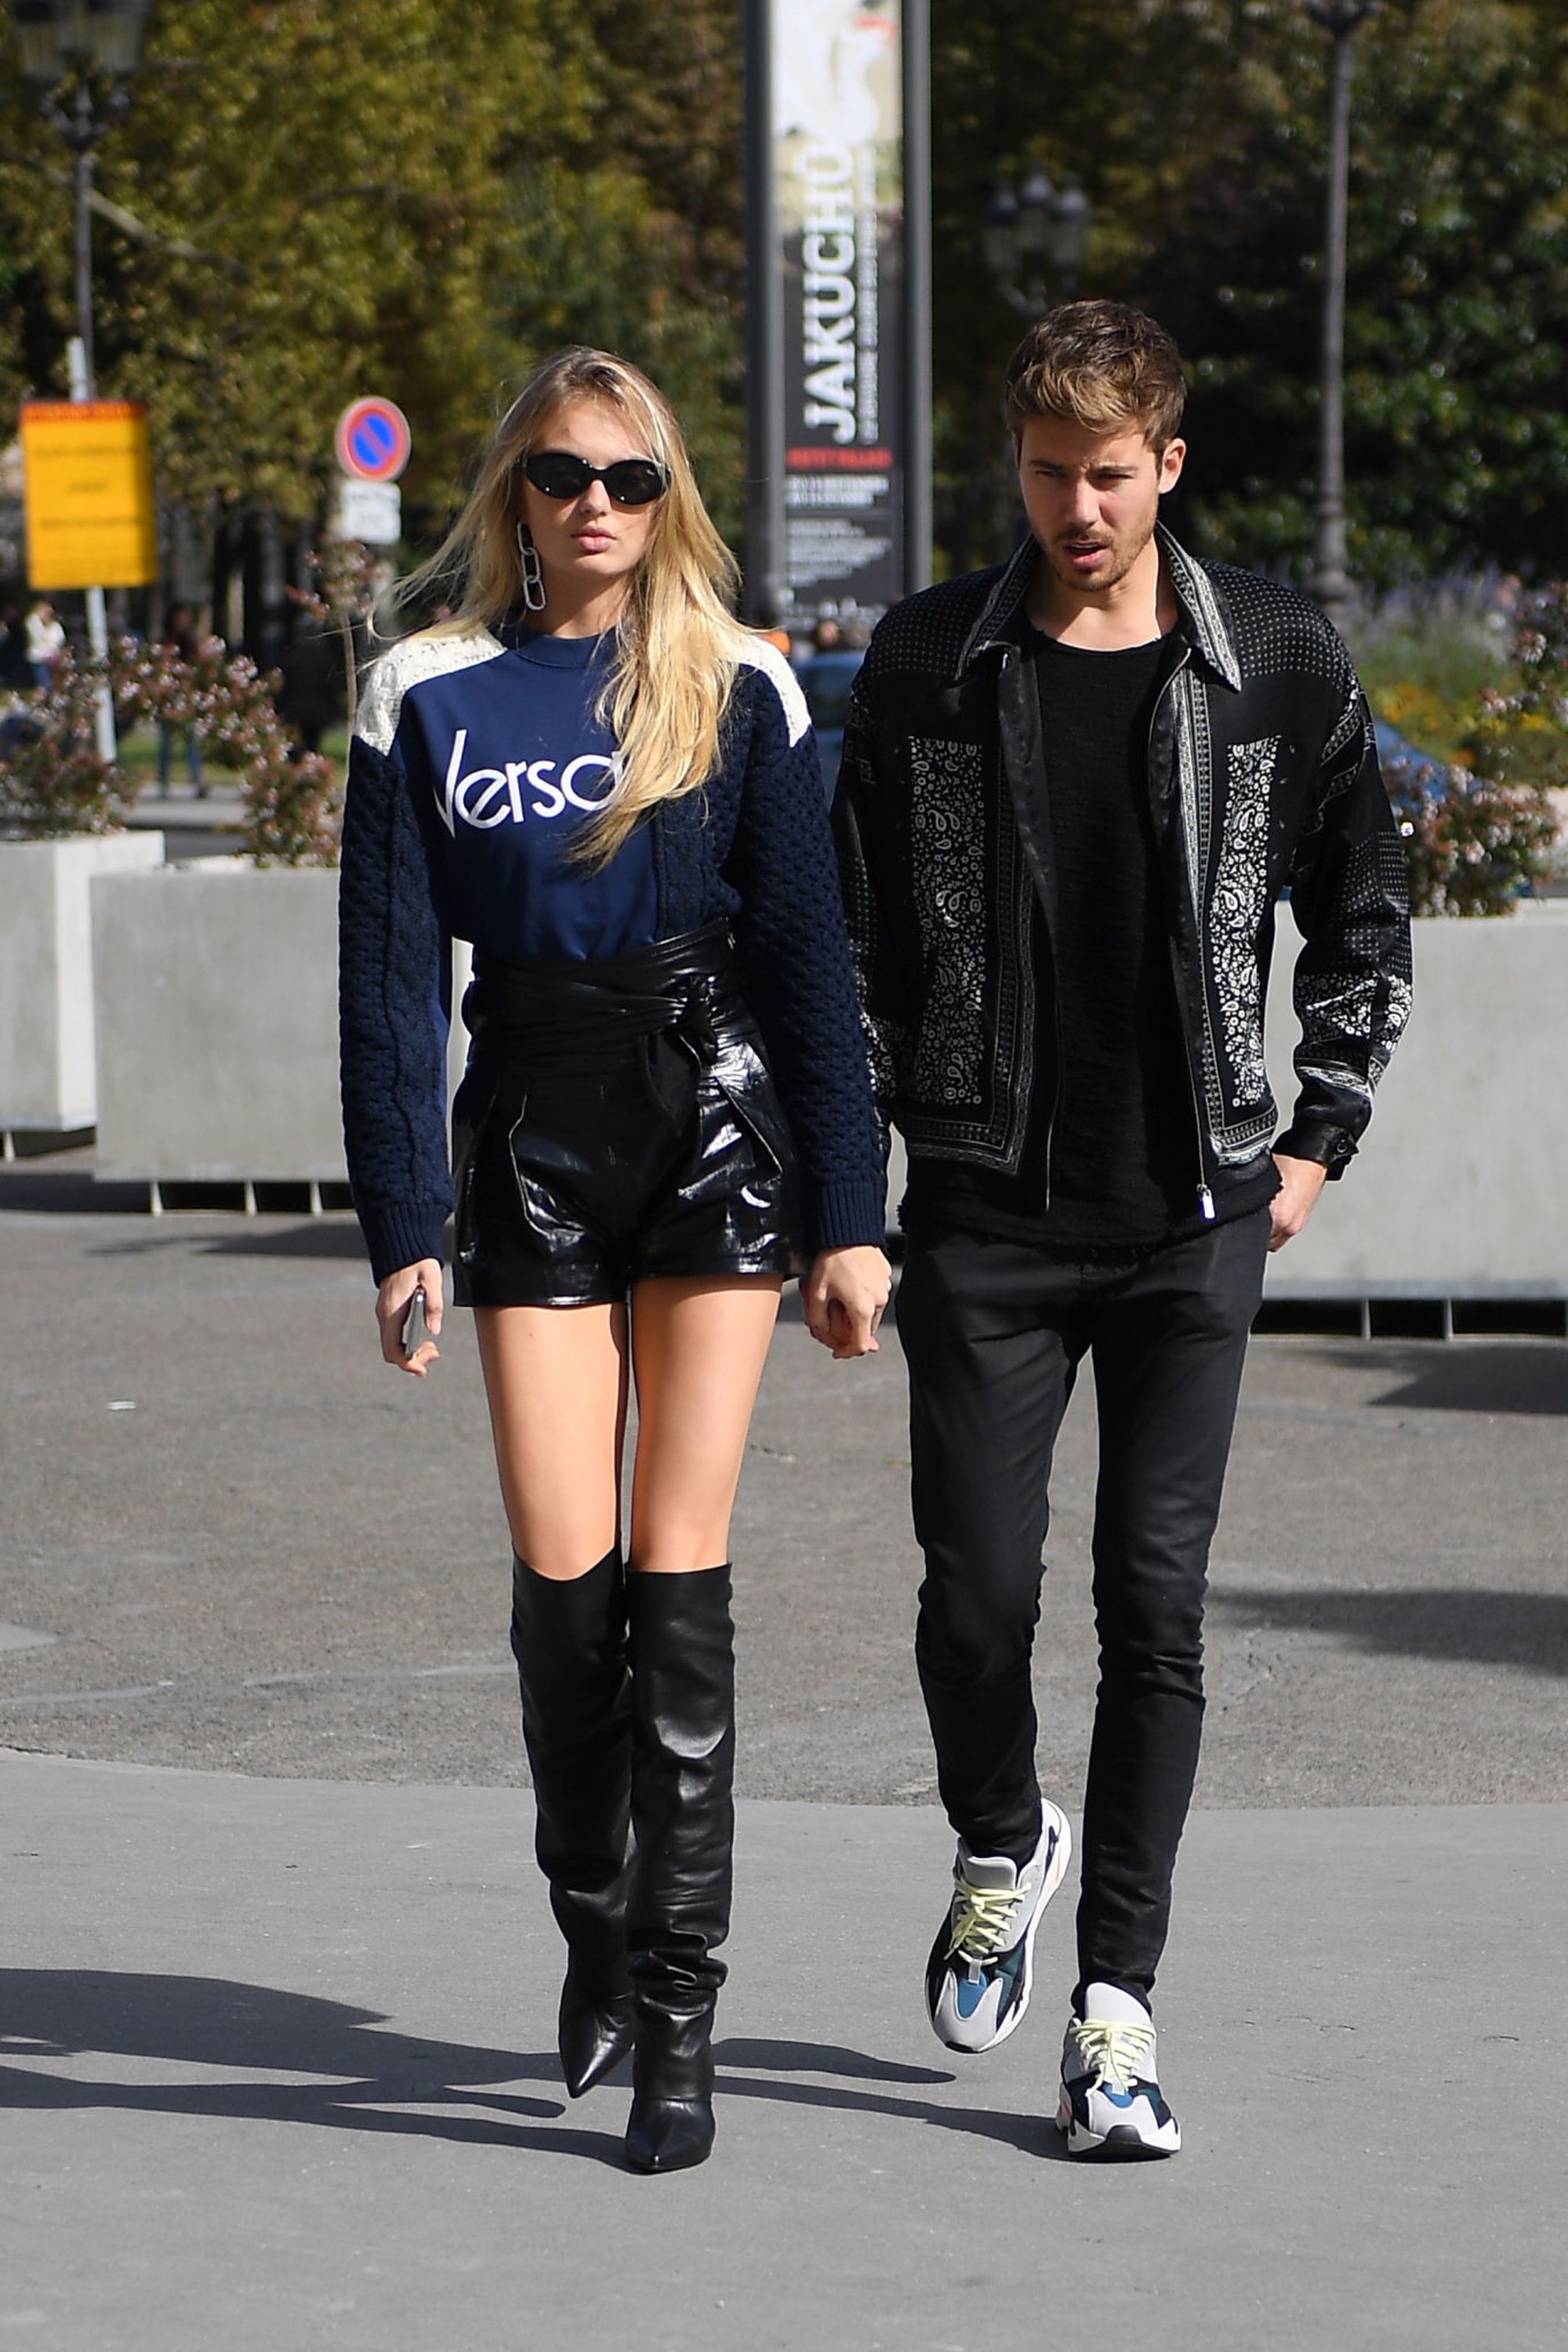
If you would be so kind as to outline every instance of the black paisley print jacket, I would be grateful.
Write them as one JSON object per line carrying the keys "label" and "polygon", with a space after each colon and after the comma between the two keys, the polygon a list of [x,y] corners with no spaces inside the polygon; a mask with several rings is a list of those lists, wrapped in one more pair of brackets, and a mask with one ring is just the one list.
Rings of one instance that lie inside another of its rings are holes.
{"label": "black paisley print jacket", "polygon": [[[1409,1013],[1411,962],[1404,854],[1380,775],[1367,707],[1344,646],[1317,607],[1293,591],[1237,569],[1194,560],[1162,529],[1161,546],[1180,609],[1177,655],[1152,722],[1147,771],[1195,1115],[1194,1186],[1203,1213],[1214,1214],[1214,1196],[1248,1179],[1270,1148],[1342,1171],[1369,1118],[1373,1091]],[[1051,842],[1026,779],[1049,773],[1024,644],[1024,608],[1037,552],[1031,541],[1004,568],[947,583],[897,605],[877,628],[853,696],[834,807],[845,892],[879,1113],[900,1128],[911,1154],[1016,1172],[1035,1082],[1036,982],[1031,944],[1037,899],[1050,936],[1056,893]],[[1306,944],[1296,969],[1298,1102],[1282,1135],[1265,1070],[1263,1016],[1277,900],[1286,888]]]}

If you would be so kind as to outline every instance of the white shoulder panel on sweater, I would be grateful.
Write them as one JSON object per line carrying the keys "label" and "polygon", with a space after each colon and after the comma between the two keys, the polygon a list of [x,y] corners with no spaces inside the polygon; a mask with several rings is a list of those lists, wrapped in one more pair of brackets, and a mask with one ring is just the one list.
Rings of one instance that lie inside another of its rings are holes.
{"label": "white shoulder panel on sweater", "polygon": [[488,661],[500,655],[504,648],[487,629],[477,628],[458,633],[421,633],[395,643],[371,666],[361,686],[354,733],[384,756],[389,752],[398,724],[403,698],[410,689],[429,678],[445,676]]}
{"label": "white shoulder panel on sweater", "polygon": [[783,708],[791,746],[801,740],[812,723],[805,697],[794,671],[784,655],[766,638],[752,635],[740,652],[741,662],[763,673],[774,687]]}

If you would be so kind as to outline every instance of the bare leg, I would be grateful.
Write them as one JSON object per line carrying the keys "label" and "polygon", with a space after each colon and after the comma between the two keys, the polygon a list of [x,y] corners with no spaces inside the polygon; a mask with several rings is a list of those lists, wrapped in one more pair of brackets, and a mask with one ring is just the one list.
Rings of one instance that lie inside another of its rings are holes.
{"label": "bare leg", "polygon": [[730,1523],[754,1401],[774,1325],[782,1283],[776,1276],[693,1279],[658,1278],[638,1285],[632,1299],[631,1333],[639,1417],[632,1499],[630,1563],[644,1572],[687,1572],[713,1567],[728,1559]]}
{"label": "bare leg", "polygon": [[626,1308],[618,1304],[574,1307],[512,1307],[476,1309],[476,1322],[502,1495],[515,1550],[538,1574],[554,1580],[579,1578],[618,1544],[620,1520],[620,1465],[627,1399]]}

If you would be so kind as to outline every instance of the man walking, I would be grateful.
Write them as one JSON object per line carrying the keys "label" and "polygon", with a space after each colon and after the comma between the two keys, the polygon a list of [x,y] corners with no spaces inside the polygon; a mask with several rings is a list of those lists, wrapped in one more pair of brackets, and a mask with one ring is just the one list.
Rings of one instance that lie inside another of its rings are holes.
{"label": "man walking", "polygon": [[[952,1894],[926,1970],[929,2016],[949,2048],[978,2053],[1007,2038],[1028,2004],[1033,1937],[1069,1855],[1068,1822],[1037,1789],[1031,1674],[1053,1446],[1079,1363],[1092,1357],[1100,1441],[1092,1559],[1100,1674],[1083,1814],[1078,1966],[1057,2120],[1073,2154],[1173,2154],[1180,2129],[1160,2090],[1150,2004],[1200,1744],[1203,1600],[1247,1337],[1266,1259],[1303,1227],[1324,1181],[1343,1171],[1409,1008],[1410,954],[1402,849],[1379,775],[1367,708],[1346,651],[1317,607],[1282,585],[1188,556],[1156,520],[1184,463],[1182,363],[1171,338],[1148,317],[1108,301],[1058,307],[1028,333],[1009,367],[1005,399],[1031,537],[1008,564],[910,597],[879,625],[855,688],[835,812],[879,1103],[906,1137],[910,1169],[899,1326],[910,1376],[913,1519],[925,1560],[915,1647],[943,1800],[958,1840]],[[1282,1134],[1264,1069],[1263,1012],[1276,901],[1287,886],[1305,942],[1296,978],[1299,1098]]]}

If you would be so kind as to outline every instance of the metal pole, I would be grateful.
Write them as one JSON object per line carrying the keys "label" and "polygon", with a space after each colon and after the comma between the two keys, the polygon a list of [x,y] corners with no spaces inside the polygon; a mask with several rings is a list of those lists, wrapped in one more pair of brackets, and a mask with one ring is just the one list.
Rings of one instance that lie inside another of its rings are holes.
{"label": "metal pole", "polygon": [[902,14],[903,70],[903,210],[905,331],[905,488],[903,587],[908,594],[931,584],[932,543],[931,110],[929,0],[904,0]]}
{"label": "metal pole", "polygon": [[1314,545],[1313,594],[1337,626],[1342,626],[1355,607],[1355,591],[1347,568],[1344,508],[1343,422],[1344,327],[1348,240],[1348,195],[1351,108],[1354,33],[1370,8],[1352,4],[1312,10],[1331,36],[1330,126],[1325,219],[1325,278],[1321,325],[1319,480]]}
{"label": "metal pole", "polygon": [[[107,683],[100,686],[95,698],[94,726],[96,748],[100,758],[112,766],[119,759],[112,692]],[[89,650],[96,660],[106,661],[109,648],[105,596],[101,585],[84,591]],[[67,348],[72,403],[85,403],[91,398],[91,381],[87,352],[79,336],[71,339]]]}
{"label": "metal pole", "polygon": [[747,618],[762,625],[775,625],[784,608],[784,312],[773,111],[773,0],[744,0],[747,439],[747,506],[744,606]]}
{"label": "metal pole", "polygon": [[[92,120],[91,93],[84,68],[78,72],[74,130],[76,207],[75,289],[78,331],[68,352],[72,402],[87,403],[96,397],[92,304],[90,201],[95,170],[97,128]],[[118,746],[112,693],[106,682],[95,696],[94,730],[98,756],[111,766],[118,761]],[[85,590],[89,646],[94,659],[106,662],[109,647],[105,596],[101,585]]]}
{"label": "metal pole", "polygon": [[85,399],[96,396],[91,281],[91,227],[90,203],[94,175],[96,132],[91,115],[91,97],[85,71],[80,71],[77,82],[74,132],[76,215],[75,257],[75,302],[78,336],[81,343],[86,378]]}

